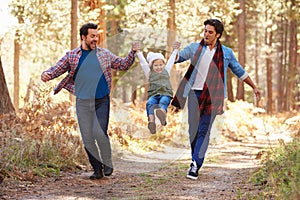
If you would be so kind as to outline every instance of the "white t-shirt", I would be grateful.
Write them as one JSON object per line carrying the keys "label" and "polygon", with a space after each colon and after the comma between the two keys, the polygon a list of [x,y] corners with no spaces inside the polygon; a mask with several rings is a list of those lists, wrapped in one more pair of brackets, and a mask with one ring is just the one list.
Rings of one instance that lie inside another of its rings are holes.
{"label": "white t-shirt", "polygon": [[208,73],[209,67],[216,50],[216,47],[211,50],[207,47],[206,50],[203,55],[200,61],[198,66],[197,67],[198,70],[196,76],[194,83],[191,89],[196,90],[203,90],[204,84]]}

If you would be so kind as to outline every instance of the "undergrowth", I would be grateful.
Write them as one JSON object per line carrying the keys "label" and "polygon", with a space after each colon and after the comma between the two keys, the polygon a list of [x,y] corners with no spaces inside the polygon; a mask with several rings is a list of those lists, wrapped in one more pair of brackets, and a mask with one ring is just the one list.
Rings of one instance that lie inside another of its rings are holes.
{"label": "undergrowth", "polygon": [[262,191],[259,197],[251,198],[254,199],[260,199],[293,200],[300,199],[300,130],[300,122],[292,128],[297,131],[293,138],[292,142],[288,143],[281,141],[279,147],[275,148],[272,148],[264,154],[262,161],[262,167],[252,176],[251,181],[256,185],[262,187]]}
{"label": "undergrowth", "polygon": [[62,170],[75,169],[79,163],[86,163],[86,158],[81,143],[80,138],[75,134],[77,125],[72,115],[71,106],[69,102],[57,103],[53,103],[49,96],[50,90],[41,91],[37,86],[33,85],[31,89],[31,95],[25,105],[18,114],[7,114],[0,116],[0,177],[2,181],[6,177],[11,177],[23,180],[33,179],[36,176],[46,176],[59,175]]}

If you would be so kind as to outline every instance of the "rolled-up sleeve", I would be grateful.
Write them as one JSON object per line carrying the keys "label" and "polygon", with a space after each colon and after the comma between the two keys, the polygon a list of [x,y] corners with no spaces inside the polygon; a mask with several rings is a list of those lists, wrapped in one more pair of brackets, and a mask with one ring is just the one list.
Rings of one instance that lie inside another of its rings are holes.
{"label": "rolled-up sleeve", "polygon": [[241,80],[243,80],[247,78],[248,77],[248,73],[245,70],[240,64],[237,60],[234,54],[231,49],[227,48],[227,53],[225,55],[225,62],[228,62],[228,66],[235,75]]}
{"label": "rolled-up sleeve", "polygon": [[179,63],[183,62],[187,60],[191,60],[194,56],[194,55],[196,52],[199,46],[199,43],[191,43],[191,44],[187,46],[178,53],[179,57],[178,58],[175,62],[175,63]]}
{"label": "rolled-up sleeve", "polygon": [[69,57],[68,53],[70,52],[66,53],[64,57],[61,58],[55,65],[51,67],[47,70],[44,72],[49,72],[51,77],[51,79],[57,78],[58,77],[66,72],[70,70]]}
{"label": "rolled-up sleeve", "polygon": [[130,66],[132,66],[134,62],[136,52],[135,52],[131,50],[128,55],[124,58],[117,56],[109,51],[109,55],[112,62],[112,67],[113,69],[122,70],[128,70]]}

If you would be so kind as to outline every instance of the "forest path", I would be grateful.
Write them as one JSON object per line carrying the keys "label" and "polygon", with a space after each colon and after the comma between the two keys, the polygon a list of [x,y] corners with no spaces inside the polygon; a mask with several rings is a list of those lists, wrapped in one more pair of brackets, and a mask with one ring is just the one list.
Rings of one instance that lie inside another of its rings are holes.
{"label": "forest path", "polygon": [[104,199],[187,199],[216,200],[248,199],[260,195],[260,190],[259,186],[254,186],[249,183],[249,178],[252,172],[256,170],[259,166],[259,159],[256,159],[264,149],[269,147],[277,142],[283,136],[279,134],[273,134],[272,138],[265,136],[257,136],[255,140],[251,138],[242,142],[224,141],[220,144],[210,145],[204,165],[200,172],[199,178],[195,181],[186,178],[186,173],[189,167],[190,161],[190,154],[188,148],[183,148],[167,147],[162,151],[153,152],[145,155],[136,155],[123,153],[122,158],[114,159],[114,165],[115,171],[112,176],[104,178],[100,180],[89,180],[88,177],[92,171],[81,171],[78,173],[69,173],[63,172],[60,177],[52,178],[41,178],[32,182],[28,182],[10,181],[5,187],[0,197],[3,199],[14,199],[33,200],[44,199],[81,200]]}

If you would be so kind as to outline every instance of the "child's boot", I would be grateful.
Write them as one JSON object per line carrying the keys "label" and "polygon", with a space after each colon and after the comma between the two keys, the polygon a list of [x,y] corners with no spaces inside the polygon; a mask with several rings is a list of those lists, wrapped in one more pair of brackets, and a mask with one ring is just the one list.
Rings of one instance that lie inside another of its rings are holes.
{"label": "child's boot", "polygon": [[167,122],[166,121],[166,111],[162,108],[160,108],[156,110],[156,114],[161,123],[162,126],[166,126]]}
{"label": "child's boot", "polygon": [[151,134],[155,134],[156,132],[156,131],[155,116],[153,115],[149,115],[148,118],[148,129],[150,130]]}

